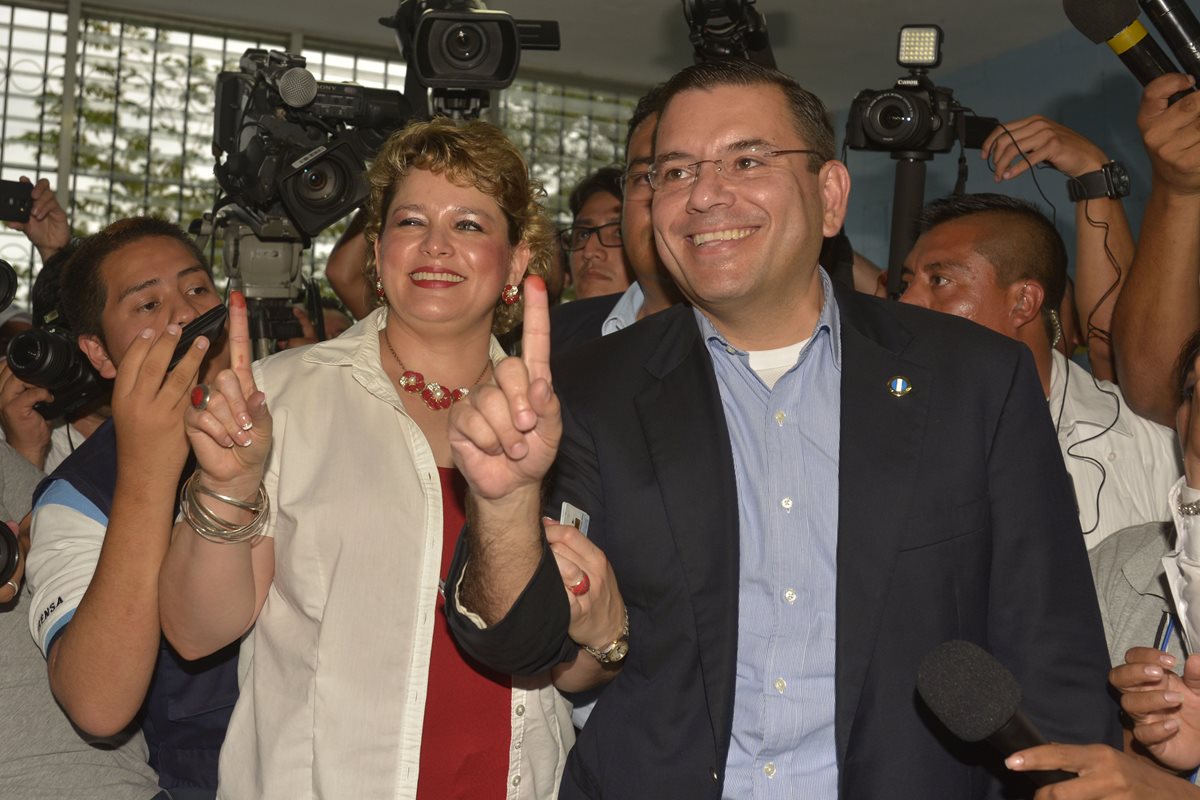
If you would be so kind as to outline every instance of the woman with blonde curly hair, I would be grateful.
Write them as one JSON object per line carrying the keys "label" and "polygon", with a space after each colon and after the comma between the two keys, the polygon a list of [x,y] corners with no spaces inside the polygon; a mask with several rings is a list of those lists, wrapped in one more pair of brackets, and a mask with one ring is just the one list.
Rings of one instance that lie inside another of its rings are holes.
{"label": "woman with blonde curly hair", "polygon": [[200,466],[183,494],[183,511],[162,570],[160,595],[164,631],[184,657],[202,657],[243,635],[241,693],[220,758],[220,798],[538,798],[554,796],[573,734],[568,707],[545,678],[530,680],[498,675],[472,662],[456,648],[446,627],[444,578],[463,522],[464,482],[452,466],[446,410],[478,384],[492,381],[492,366],[504,356],[494,337],[519,319],[520,285],[527,274],[543,275],[552,255],[552,231],[538,203],[540,192],[516,148],[491,124],[436,121],[411,125],[388,140],[369,171],[369,276],[380,306],[339,338],[250,364],[244,307],[233,298],[230,347],[234,368],[197,392],[186,425]]}

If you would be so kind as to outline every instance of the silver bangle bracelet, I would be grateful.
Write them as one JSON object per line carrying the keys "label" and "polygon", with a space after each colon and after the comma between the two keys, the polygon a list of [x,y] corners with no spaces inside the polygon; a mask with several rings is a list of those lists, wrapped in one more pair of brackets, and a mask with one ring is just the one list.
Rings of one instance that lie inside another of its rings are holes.
{"label": "silver bangle bracelet", "polygon": [[[181,492],[181,512],[185,522],[198,534],[207,540],[223,544],[233,544],[251,541],[261,536],[266,524],[269,510],[269,500],[264,486],[260,483],[255,502],[249,503],[224,496],[198,485],[198,471],[186,481]],[[203,505],[196,496],[197,492],[213,497],[232,506],[252,512],[254,516],[247,524],[239,525],[221,517]]]}

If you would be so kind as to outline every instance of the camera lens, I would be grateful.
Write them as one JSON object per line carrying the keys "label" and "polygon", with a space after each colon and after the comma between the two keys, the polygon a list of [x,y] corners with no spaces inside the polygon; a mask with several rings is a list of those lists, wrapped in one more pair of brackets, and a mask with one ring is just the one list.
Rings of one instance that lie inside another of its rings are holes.
{"label": "camera lens", "polygon": [[6,309],[12,302],[16,293],[18,281],[18,276],[14,268],[6,261],[0,260],[0,311]]}
{"label": "camera lens", "polygon": [[443,40],[444,50],[449,61],[458,69],[470,69],[481,63],[487,52],[485,35],[482,29],[474,23],[462,23],[451,26],[448,30]]}
{"label": "camera lens", "polygon": [[894,105],[888,105],[881,110],[878,117],[881,127],[891,132],[897,131],[905,124],[912,122],[912,117],[906,113],[907,109],[901,108]]}
{"label": "camera lens", "polygon": [[10,529],[7,524],[0,522],[0,584],[11,580],[16,571],[19,561],[19,553],[16,535]]}
{"label": "camera lens", "polygon": [[297,199],[308,206],[319,208],[339,199],[346,182],[336,162],[326,159],[318,162],[305,169],[298,186]]}
{"label": "camera lens", "polygon": [[864,131],[873,142],[891,147],[922,147],[931,133],[928,105],[918,98],[895,90],[877,95],[868,106],[864,115]]}

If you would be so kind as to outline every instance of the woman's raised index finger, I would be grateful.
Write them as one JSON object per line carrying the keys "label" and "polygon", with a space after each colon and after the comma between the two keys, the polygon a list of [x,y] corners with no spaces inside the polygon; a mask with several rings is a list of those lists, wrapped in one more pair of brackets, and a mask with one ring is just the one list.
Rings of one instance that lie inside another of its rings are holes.
{"label": "woman's raised index finger", "polygon": [[541,378],[552,384],[549,360],[550,354],[550,327],[547,289],[541,277],[529,276],[524,280],[524,309],[522,339],[522,358],[527,370],[530,383]]}
{"label": "woman's raised index finger", "polygon": [[230,296],[229,313],[229,344],[230,366],[242,381],[249,381],[242,387],[254,385],[251,368],[253,358],[252,345],[249,333],[247,303],[241,291],[233,291]]}

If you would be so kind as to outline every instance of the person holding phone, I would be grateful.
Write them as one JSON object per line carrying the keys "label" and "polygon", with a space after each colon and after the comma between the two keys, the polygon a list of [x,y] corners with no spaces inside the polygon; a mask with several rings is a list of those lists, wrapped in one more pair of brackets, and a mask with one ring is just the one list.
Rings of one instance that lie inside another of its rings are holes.
{"label": "person holding phone", "polygon": [[[497,128],[486,123],[437,121],[411,124],[383,145],[369,173],[369,278],[381,305],[339,338],[279,354],[252,365],[244,309],[233,305],[230,331],[232,367],[198,389],[186,423],[199,466],[183,492],[182,513],[163,565],[160,598],[164,631],[181,654],[199,658],[243,637],[245,675],[221,759],[219,796],[228,798],[399,797],[553,797],[573,738],[568,706],[545,674],[524,680],[498,674],[463,656],[452,641],[445,618],[445,576],[464,518],[465,484],[452,463],[447,409],[491,378],[503,354],[494,335],[510,329],[520,312],[519,288],[526,276],[545,274],[554,238],[521,155]],[[546,295],[539,277],[528,280],[526,299],[545,315]],[[227,446],[248,431],[249,447]]]}
{"label": "person holding phone", "polygon": [[168,367],[188,324],[220,303],[209,267],[191,239],[176,226],[159,218],[122,219],[83,241],[64,270],[61,301],[83,351],[103,377],[113,379],[112,420],[102,426],[37,489],[26,577],[34,594],[29,609],[30,632],[46,657],[51,690],[74,723],[93,737],[118,735],[133,722],[143,730],[160,784],[176,798],[213,796],[216,783],[216,760],[236,693],[236,647],[199,664],[187,664],[163,642],[158,617],[158,574],[174,520],[179,482],[190,458],[183,417],[192,388],[201,377],[214,376],[229,363],[224,343],[203,335],[195,339],[175,368]]}

